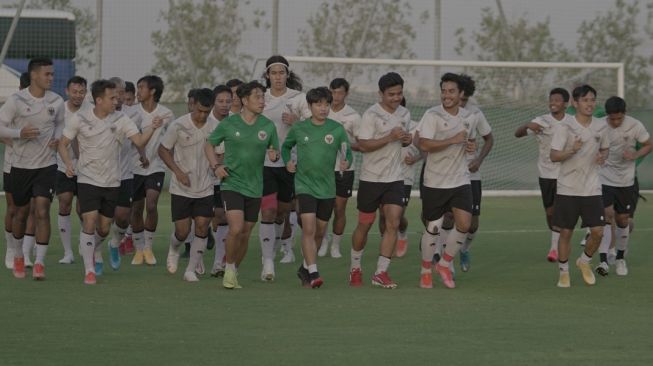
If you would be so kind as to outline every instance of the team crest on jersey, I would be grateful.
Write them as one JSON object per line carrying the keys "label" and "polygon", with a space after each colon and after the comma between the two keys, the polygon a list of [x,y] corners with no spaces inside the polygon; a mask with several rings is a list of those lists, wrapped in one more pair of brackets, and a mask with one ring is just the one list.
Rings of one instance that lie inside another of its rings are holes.
{"label": "team crest on jersey", "polygon": [[263,141],[267,139],[268,136],[266,132],[262,130],[261,129],[258,133],[258,136],[259,140]]}
{"label": "team crest on jersey", "polygon": [[329,145],[333,143],[334,139],[333,135],[329,134],[328,134],[324,137],[324,141],[328,144],[329,144]]}
{"label": "team crest on jersey", "polygon": [[54,116],[55,115],[55,111],[54,107],[48,107],[48,112],[50,116]]}

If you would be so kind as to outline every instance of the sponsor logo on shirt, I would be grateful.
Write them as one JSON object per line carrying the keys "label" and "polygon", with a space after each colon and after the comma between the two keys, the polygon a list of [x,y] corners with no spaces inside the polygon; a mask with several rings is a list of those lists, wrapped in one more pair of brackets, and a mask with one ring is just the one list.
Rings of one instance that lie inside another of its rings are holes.
{"label": "sponsor logo on shirt", "polygon": [[259,140],[263,141],[267,139],[267,135],[268,136],[266,132],[262,130],[261,130],[258,132],[258,136]]}
{"label": "sponsor logo on shirt", "polygon": [[334,139],[334,138],[331,134],[327,134],[324,138],[324,140],[328,145],[329,143],[329,145],[333,143]]}

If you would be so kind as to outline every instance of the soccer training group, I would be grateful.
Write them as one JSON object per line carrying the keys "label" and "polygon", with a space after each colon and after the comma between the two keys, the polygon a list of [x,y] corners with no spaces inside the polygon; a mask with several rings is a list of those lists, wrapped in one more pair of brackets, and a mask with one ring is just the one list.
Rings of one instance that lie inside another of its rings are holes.
{"label": "soccer training group", "polygon": [[[427,110],[419,123],[412,121],[403,96],[403,78],[393,71],[379,77],[379,99],[361,115],[346,103],[350,85],[343,77],[303,94],[301,81],[283,56],[272,56],[267,60],[263,83],[233,79],[212,89],[200,88],[188,92],[188,113],[176,119],[171,110],[159,103],[165,84],[154,74],[140,78],[135,85],[117,77],[93,82],[87,97],[87,81],[78,75],[67,81],[66,100],[50,90],[53,79],[53,62],[46,58],[32,59],[17,91],[0,108],[0,137],[5,144],[4,164],[6,264],[16,278],[26,278],[26,268],[31,267],[34,280],[45,280],[45,259],[50,237],[50,206],[55,194],[59,200],[58,229],[64,252],[61,265],[75,262],[71,239],[71,211],[80,216],[79,254],[84,262],[84,284],[93,285],[104,272],[103,243],[108,238],[109,267],[119,271],[122,257],[133,254],[131,265],[157,264],[152,248],[159,219],[157,206],[167,169],[170,173],[171,217],[175,227],[167,242],[166,271],[176,274],[181,257],[189,258],[182,279],[195,283],[204,273],[203,256],[207,249],[216,249],[210,275],[221,278],[226,289],[241,288],[238,277],[253,228],[259,222],[262,282],[275,280],[275,255],[281,251],[281,263],[295,263],[294,234],[301,227],[301,263],[296,273],[303,287],[318,288],[324,283],[317,266],[317,258],[328,254],[338,259],[346,223],[346,206],[354,188],[353,150],[362,154],[357,200],[358,217],[351,239],[350,287],[363,286],[361,261],[371,228],[378,219],[381,236],[376,270],[371,277],[371,285],[389,289],[398,287],[389,274],[390,259],[407,254],[407,221],[404,215],[413,185],[419,185],[422,222],[420,288],[432,288],[435,271],[446,288],[455,288],[453,259],[459,255],[462,272],[471,267],[470,247],[479,226],[481,198],[480,167],[494,144],[490,125],[479,108],[467,103],[477,87],[470,76],[446,72],[440,80],[441,103]],[[595,285],[594,271],[605,277],[614,263],[616,275],[627,276],[626,256],[633,217],[639,195],[636,178],[636,162],[651,151],[650,135],[641,122],[627,115],[624,99],[610,96],[605,103],[605,116],[596,117],[596,91],[590,85],[579,85],[570,93],[562,87],[550,90],[547,113],[517,128],[515,137],[534,136],[539,146],[539,181],[552,243],[546,259],[559,265],[558,287],[570,287],[569,265],[570,241],[579,217],[587,231],[583,252],[575,262],[586,284]],[[592,255],[599,250],[599,266],[591,268]],[[326,233],[333,215],[332,233]],[[421,166],[420,181],[413,181]]]}

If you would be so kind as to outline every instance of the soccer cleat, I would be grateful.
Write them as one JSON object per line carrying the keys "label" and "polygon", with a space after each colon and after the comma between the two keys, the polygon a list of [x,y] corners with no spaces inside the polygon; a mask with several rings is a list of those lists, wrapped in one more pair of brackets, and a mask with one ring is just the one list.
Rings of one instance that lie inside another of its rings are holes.
{"label": "soccer cleat", "polygon": [[226,268],[225,273],[223,280],[223,287],[229,289],[238,289],[242,288],[239,284],[237,278],[237,274],[236,272],[232,270],[227,269]]}
{"label": "soccer cleat", "polygon": [[600,262],[600,263],[595,269],[596,273],[602,276],[607,276],[609,273],[609,267],[608,263],[604,262]]}
{"label": "soccer cleat", "polygon": [[66,255],[57,262],[60,264],[73,264],[74,262],[74,258],[72,254],[68,255]]}
{"label": "soccer cleat", "polygon": [[9,245],[7,245],[5,259],[5,265],[7,269],[11,270],[13,269],[14,257],[14,253],[13,248],[10,248]]}
{"label": "soccer cleat", "polygon": [[316,272],[314,273],[309,274],[310,282],[309,284],[311,288],[316,289],[314,288],[319,288],[323,283],[323,281],[321,277],[320,278],[319,273]]}
{"label": "soccer cleat", "polygon": [[274,280],[275,276],[274,263],[272,260],[263,259],[263,268],[261,274],[261,280],[267,282],[275,281]]}
{"label": "soccer cleat", "polygon": [[552,262],[557,262],[558,260],[558,254],[556,250],[554,249],[553,249],[549,251],[547,255],[547,261]]}
{"label": "soccer cleat", "polygon": [[33,266],[33,264],[29,256],[25,256],[24,259],[24,264],[25,268],[32,268]]}
{"label": "soccer cleat", "polygon": [[616,265],[615,271],[618,276],[627,276],[628,274],[628,270],[625,259],[617,259],[615,262],[615,267]]}
{"label": "soccer cleat", "polygon": [[331,243],[330,252],[330,256],[333,258],[341,258],[342,256],[341,251],[340,253],[340,248],[339,244],[337,244]]}
{"label": "soccer cleat", "polygon": [[206,248],[207,250],[211,250],[214,248],[215,244],[215,240],[212,229],[211,231],[210,229],[208,233],[207,244]]}
{"label": "soccer cleat", "polygon": [[311,281],[308,269],[304,268],[301,264],[299,268],[297,271],[297,276],[300,280],[303,287],[310,287],[311,285]]}
{"label": "soccer cleat", "polygon": [[462,271],[464,272],[468,272],[471,266],[471,253],[468,251],[460,251],[460,266]]}
{"label": "soccer cleat", "polygon": [[393,282],[386,271],[378,273],[373,276],[372,277],[372,285],[375,286],[381,287],[387,289],[395,289],[397,286],[397,284]]}
{"label": "soccer cleat", "polygon": [[205,273],[205,269],[204,265],[203,260],[200,259],[200,260],[197,265],[195,269],[195,273],[199,275],[204,275]]}
{"label": "soccer cleat", "polygon": [[449,266],[443,266],[438,263],[435,266],[435,270],[438,272],[445,287],[452,289],[456,287],[454,282],[453,275]]}
{"label": "soccer cleat", "polygon": [[109,251],[110,257],[109,255],[110,261],[110,265],[113,270],[116,271],[120,268],[121,262],[121,258],[119,248],[113,247],[114,246],[109,246]]}
{"label": "soccer cleat", "polygon": [[146,264],[151,266],[156,265],[157,262],[153,252],[151,248],[147,248],[143,250],[143,254],[144,258]]}
{"label": "soccer cleat", "polygon": [[189,282],[199,282],[199,280],[195,272],[187,272],[189,271],[185,272],[183,276],[183,280]]}
{"label": "soccer cleat", "polygon": [[591,268],[591,267],[590,263],[583,263],[579,257],[576,262],[576,265],[580,271],[581,271],[584,282],[588,285],[594,285],[596,282],[594,274]]}
{"label": "soccer cleat", "polygon": [[174,247],[173,245],[170,245],[166,261],[166,267],[169,273],[173,274],[177,272],[179,259],[180,258],[179,247],[175,248]]}
{"label": "soccer cleat", "polygon": [[616,263],[616,249],[614,248],[610,248],[608,252],[608,258],[607,256],[608,264],[611,265],[615,265]]}
{"label": "soccer cleat", "polygon": [[561,271],[559,275],[559,280],[557,284],[557,287],[562,288],[569,288],[570,286],[570,277],[569,272]]}
{"label": "soccer cleat", "polygon": [[103,274],[103,262],[95,262],[95,272],[96,276],[102,276]]}
{"label": "soccer cleat", "polygon": [[124,240],[124,248],[125,254],[131,254],[135,252],[136,251],[134,246],[132,236],[130,235],[131,236],[126,236],[121,240],[121,244],[122,244]]}
{"label": "soccer cleat", "polygon": [[396,257],[400,258],[405,256],[406,253],[408,248],[408,243],[407,239],[399,239],[397,240],[396,253],[395,251]]}
{"label": "soccer cleat", "polygon": [[33,267],[32,276],[34,280],[44,280],[45,276],[44,265],[40,263],[36,263]]}
{"label": "soccer cleat", "polygon": [[95,285],[96,283],[96,277],[95,273],[91,272],[87,272],[84,278],[84,283],[88,285]]}
{"label": "soccer cleat", "polygon": [[291,247],[287,249],[283,249],[283,256],[280,261],[280,263],[285,264],[294,263],[295,261],[295,257],[294,252]]}
{"label": "soccer cleat", "polygon": [[14,257],[13,266],[13,274],[15,278],[19,278],[20,279],[25,278],[25,264],[24,257]]}
{"label": "soccer cleat", "polygon": [[421,273],[420,278],[420,288],[429,289],[433,288],[432,281],[432,272],[428,271],[430,272]]}
{"label": "soccer cleat", "polygon": [[362,272],[360,268],[353,268],[355,269],[351,269],[349,279],[349,285],[352,287],[361,287],[362,285]]}
{"label": "soccer cleat", "polygon": [[143,251],[137,249],[132,260],[131,264],[134,265],[142,265],[144,262],[144,256]]}

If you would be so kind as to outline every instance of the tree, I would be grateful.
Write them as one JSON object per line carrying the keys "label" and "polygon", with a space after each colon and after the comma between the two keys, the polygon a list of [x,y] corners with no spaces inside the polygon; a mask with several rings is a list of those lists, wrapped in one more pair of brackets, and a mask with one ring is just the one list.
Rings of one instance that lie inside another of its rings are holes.
{"label": "tree", "polygon": [[254,10],[254,19],[246,21],[239,13],[240,8],[250,2],[234,0],[204,0],[197,2],[191,0],[169,1],[169,9],[160,13],[159,20],[167,24],[168,29],[152,32],[151,39],[156,49],[155,53],[156,61],[152,71],[162,76],[166,82],[166,89],[174,93],[173,97],[179,97],[185,94],[188,89],[203,86],[214,86],[217,80],[223,80],[236,77],[243,78],[248,74],[248,68],[252,60],[252,56],[237,51],[242,38],[241,34],[249,27],[261,28],[260,17],[265,14],[259,10]]}
{"label": "tree", "polygon": [[[403,59],[416,57],[410,47],[416,35],[410,20],[411,14],[410,2],[403,0],[372,0],[368,1],[352,0],[336,0],[332,1],[323,1],[318,11],[309,17],[307,29],[300,31],[298,54],[310,56],[359,58],[380,58]],[[319,76],[322,82],[338,77],[343,77],[351,81],[359,76],[377,77],[375,67],[363,68],[359,65],[325,64],[311,64],[305,69],[308,73]]]}

